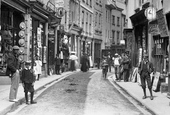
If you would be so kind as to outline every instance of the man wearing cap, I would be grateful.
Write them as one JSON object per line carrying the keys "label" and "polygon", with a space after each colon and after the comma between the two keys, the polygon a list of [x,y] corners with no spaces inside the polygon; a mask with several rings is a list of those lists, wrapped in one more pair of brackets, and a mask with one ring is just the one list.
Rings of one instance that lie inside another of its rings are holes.
{"label": "man wearing cap", "polygon": [[17,46],[13,46],[13,50],[11,54],[10,52],[8,59],[7,57],[7,69],[6,73],[11,79],[11,84],[9,97],[9,101],[12,102],[17,102],[18,100],[16,99],[17,95],[17,93],[19,85],[20,80],[19,69],[20,64],[18,59],[18,55],[19,47]]}
{"label": "man wearing cap", "polygon": [[153,64],[148,60],[148,55],[146,54],[144,54],[144,59],[140,62],[139,67],[139,71],[138,69],[140,76],[141,80],[141,84],[144,94],[143,99],[146,99],[147,98],[146,93],[146,80],[147,82],[148,88],[150,92],[150,99],[153,100],[152,89],[152,87],[150,75],[154,70],[153,68]]}
{"label": "man wearing cap", "polygon": [[113,63],[114,61],[113,65],[114,63],[115,72],[116,80],[120,80],[119,72],[120,60],[121,59],[119,55],[117,54],[119,53],[115,53],[115,58],[113,58]]}

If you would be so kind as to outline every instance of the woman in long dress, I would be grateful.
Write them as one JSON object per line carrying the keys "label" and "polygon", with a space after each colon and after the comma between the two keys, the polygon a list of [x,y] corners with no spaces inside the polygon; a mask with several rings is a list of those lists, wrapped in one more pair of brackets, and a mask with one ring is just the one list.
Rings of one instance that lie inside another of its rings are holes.
{"label": "woman in long dress", "polygon": [[39,80],[40,76],[42,73],[42,60],[41,62],[40,57],[37,57],[37,60],[35,61],[36,65],[35,64],[36,72],[37,76],[36,79]]}

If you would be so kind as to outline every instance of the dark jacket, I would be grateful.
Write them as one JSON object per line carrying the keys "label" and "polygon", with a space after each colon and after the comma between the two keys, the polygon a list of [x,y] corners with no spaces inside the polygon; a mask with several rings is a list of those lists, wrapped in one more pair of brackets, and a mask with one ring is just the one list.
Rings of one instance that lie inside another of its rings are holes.
{"label": "dark jacket", "polygon": [[15,73],[17,69],[19,69],[20,64],[17,56],[16,56],[12,53],[11,52],[8,56],[7,61],[7,66],[6,75],[10,76],[8,75]]}
{"label": "dark jacket", "polygon": [[32,72],[32,69],[23,69],[21,75],[21,79],[22,83],[31,83],[35,82],[36,78],[35,74]]}
{"label": "dark jacket", "polygon": [[126,69],[130,69],[129,66],[130,61],[128,57],[125,57],[125,59],[124,57],[122,61],[123,69],[128,70]]}
{"label": "dark jacket", "polygon": [[55,60],[55,65],[61,65],[61,59],[58,57],[56,57]]}
{"label": "dark jacket", "polygon": [[[152,63],[148,61],[147,64],[147,71],[150,75],[154,70],[153,65]],[[144,60],[142,60],[139,65],[138,69],[138,73],[141,75],[144,68],[143,64],[144,66]]]}

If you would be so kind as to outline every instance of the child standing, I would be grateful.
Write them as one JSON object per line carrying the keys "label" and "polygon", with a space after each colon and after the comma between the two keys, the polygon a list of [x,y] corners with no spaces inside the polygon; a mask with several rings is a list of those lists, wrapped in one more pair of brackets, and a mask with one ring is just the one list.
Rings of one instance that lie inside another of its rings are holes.
{"label": "child standing", "polygon": [[34,83],[36,79],[36,77],[33,70],[32,71],[30,64],[31,66],[31,62],[30,61],[26,61],[28,62],[25,62],[25,68],[22,70],[21,79],[24,89],[25,95],[26,104],[29,104],[28,99],[28,92],[32,93],[31,94],[31,102],[29,103],[33,104],[35,104],[38,102],[33,101],[34,91]]}

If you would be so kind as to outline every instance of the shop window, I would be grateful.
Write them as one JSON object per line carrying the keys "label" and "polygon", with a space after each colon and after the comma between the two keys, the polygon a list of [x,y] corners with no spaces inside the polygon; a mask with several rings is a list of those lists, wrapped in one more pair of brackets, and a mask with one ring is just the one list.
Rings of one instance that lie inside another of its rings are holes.
{"label": "shop window", "polygon": [[[0,48],[0,75],[6,75],[6,68],[7,64],[6,62],[9,55],[12,51],[12,47],[15,45],[19,45],[18,41],[19,41],[20,38],[19,35],[20,30],[19,25],[24,19],[24,18],[21,13],[20,13],[16,11],[14,11],[3,5],[1,7],[1,31]],[[16,23],[13,23],[14,22]]]}

